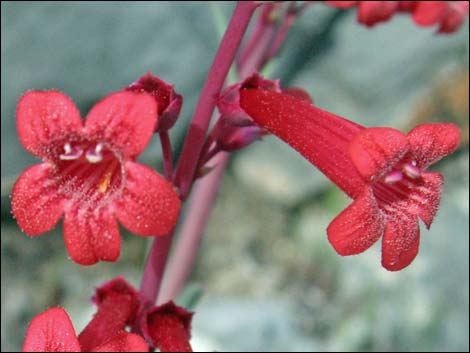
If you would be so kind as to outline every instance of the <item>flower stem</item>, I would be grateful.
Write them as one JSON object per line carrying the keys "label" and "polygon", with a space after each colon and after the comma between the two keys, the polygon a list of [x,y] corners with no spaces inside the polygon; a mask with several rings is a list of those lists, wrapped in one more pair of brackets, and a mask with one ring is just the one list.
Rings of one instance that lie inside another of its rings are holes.
{"label": "flower stem", "polygon": [[170,250],[173,236],[173,232],[164,236],[156,236],[153,241],[151,249],[148,256],[140,287],[140,293],[145,303],[154,304],[160,289],[163,277],[163,274]]}
{"label": "flower stem", "polygon": [[181,229],[174,253],[169,262],[168,267],[165,273],[161,291],[158,297],[157,304],[159,305],[175,298],[181,291],[184,287],[193,267],[197,253],[215,198],[226,166],[228,162],[229,153],[223,152],[216,156],[211,164],[214,168],[209,174],[199,181],[196,184],[191,197],[188,211]]}
{"label": "flower stem", "polygon": [[193,181],[203,144],[216,103],[217,98],[222,88],[241,41],[254,11],[259,4],[253,1],[239,1],[237,4],[208,74],[208,76],[203,88],[180,156],[175,174],[175,185],[179,187],[182,199],[186,198],[190,190]]}
{"label": "flower stem", "polygon": [[[210,165],[216,166],[209,174],[196,183],[185,218],[182,225],[178,240],[165,272],[162,286],[157,302],[160,304],[176,298],[180,293],[184,287],[192,271],[198,250],[213,206],[225,167],[227,166],[230,154],[223,152],[216,155],[213,159]],[[256,40],[263,50],[254,50],[244,58],[244,64],[238,68],[241,78],[244,78],[252,72],[258,69],[270,48],[267,44],[273,32],[271,28],[265,27],[264,28],[268,35],[256,31],[251,35],[257,37]],[[279,45],[276,46],[278,50],[281,46],[282,42],[286,37],[284,34],[279,40]],[[248,45],[254,41],[248,38]],[[291,27],[287,26],[286,30]]]}
{"label": "flower stem", "polygon": [[162,149],[163,159],[164,174],[166,179],[170,181],[172,180],[173,174],[173,156],[171,143],[168,131],[166,130],[164,131],[160,131],[159,134]]}
{"label": "flower stem", "polygon": [[[216,104],[216,100],[222,88],[234,58],[254,11],[260,5],[253,1],[238,1],[213,62],[203,88],[183,147],[175,174],[174,182],[179,187],[182,199],[186,198],[190,190],[194,177],[212,114]],[[173,237],[173,232],[167,235],[155,237],[146,263],[143,276],[141,281],[140,292],[145,301],[153,304],[157,299],[170,250]],[[165,136],[160,135],[165,158]],[[205,206],[208,213],[211,208],[210,204]],[[168,165],[165,169],[165,174],[167,174]],[[203,222],[205,226],[206,215]]]}

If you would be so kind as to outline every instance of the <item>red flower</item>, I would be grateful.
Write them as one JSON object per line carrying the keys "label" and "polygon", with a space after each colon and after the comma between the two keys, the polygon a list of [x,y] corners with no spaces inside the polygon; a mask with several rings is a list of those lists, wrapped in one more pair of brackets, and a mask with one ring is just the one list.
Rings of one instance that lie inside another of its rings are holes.
{"label": "red flower", "polygon": [[398,11],[399,7],[399,1],[326,1],[326,5],[327,4],[333,7],[342,8],[348,8],[356,6],[358,7],[357,19],[359,23],[363,24],[369,27],[372,27],[381,22],[386,22]]}
{"label": "red flower", "polygon": [[387,270],[394,271],[402,269],[410,264],[417,254],[419,243],[418,216],[429,228],[438,208],[443,178],[441,174],[426,171],[427,167],[456,149],[459,142],[459,129],[451,124],[424,124],[417,127],[406,135],[392,128],[366,128],[317,108],[301,100],[277,92],[258,90],[242,90],[241,95],[241,106],[256,123],[283,139],[312,163],[355,201],[332,221],[327,230],[329,240],[339,255],[353,255],[365,251],[383,235],[382,246],[382,264]]}
{"label": "red flower", "polygon": [[381,22],[387,21],[395,14],[399,12],[406,12],[411,13],[413,19],[416,24],[420,26],[428,26],[439,25],[438,33],[452,33],[459,29],[468,14],[469,9],[469,5],[468,1],[326,1],[325,4],[339,8],[348,8],[358,6],[358,22],[370,27],[372,27]]}
{"label": "red flower", "polygon": [[191,324],[193,313],[189,312],[182,308],[177,306],[171,301],[166,304],[153,308],[146,312],[145,319],[143,326],[143,332],[145,337],[162,352],[193,352],[189,342],[190,338]]}
{"label": "red flower", "polygon": [[97,345],[90,347],[84,348],[77,337],[71,321],[67,313],[61,307],[54,307],[34,317],[28,328],[23,348],[23,352],[79,352],[83,351],[100,352],[148,352],[148,347],[144,339],[138,335],[123,331],[115,332],[106,340],[101,341],[97,341]]}
{"label": "red flower", "polygon": [[415,23],[421,26],[428,26],[439,25],[438,33],[452,33],[460,28],[468,14],[469,10],[469,1],[417,1],[416,7],[414,8],[412,16]]}
{"label": "red flower", "polygon": [[129,230],[142,236],[161,235],[170,231],[176,222],[181,204],[171,184],[151,169],[134,161],[150,141],[157,118],[157,105],[150,95],[127,92],[119,92],[110,95],[95,105],[89,113],[83,127],[79,111],[70,99],[59,91],[31,91],[22,96],[17,109],[17,127],[20,141],[29,152],[42,159],[44,163],[31,167],[22,173],[14,186],[12,196],[12,210],[21,229],[30,236],[35,236],[52,229],[64,214],[64,242],[72,260],[83,265],[91,265],[101,260],[114,262],[120,255],[120,236],[116,218]]}
{"label": "red flower", "polygon": [[[98,311],[77,338],[72,324],[66,312],[60,308],[53,308],[36,316],[32,321],[27,331],[23,350],[51,352],[60,351],[107,351],[111,352],[140,351],[149,351],[149,346],[144,338],[148,341],[152,349],[157,346],[161,352],[174,351],[188,352],[192,351],[189,341],[190,337],[191,322],[193,314],[171,302],[157,307],[143,301],[138,292],[120,276],[106,283],[96,290],[93,300],[98,307]],[[130,329],[137,334],[129,334],[125,329]]]}

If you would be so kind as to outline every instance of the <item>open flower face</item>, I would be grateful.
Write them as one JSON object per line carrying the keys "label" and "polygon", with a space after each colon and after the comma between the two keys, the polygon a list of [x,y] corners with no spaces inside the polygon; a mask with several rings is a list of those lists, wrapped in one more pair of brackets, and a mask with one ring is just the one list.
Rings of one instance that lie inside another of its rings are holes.
{"label": "open flower face", "polygon": [[12,210],[21,229],[30,236],[38,235],[52,229],[64,214],[64,237],[67,250],[74,261],[83,265],[89,265],[101,260],[114,261],[120,256],[120,236],[116,218],[129,230],[141,236],[163,235],[172,229],[176,222],[180,206],[179,199],[171,184],[151,169],[134,161],[149,142],[158,116],[156,102],[150,95],[127,92],[120,92],[109,95],[92,108],[83,124],[78,110],[70,99],[59,91],[30,91],[21,98],[17,110],[17,127],[21,143],[29,152],[42,159],[44,163],[31,167],[23,172],[13,188],[12,199]]}
{"label": "open flower face", "polygon": [[365,251],[382,236],[382,264],[387,270],[396,271],[408,266],[417,255],[419,244],[419,233],[418,216],[429,228],[438,208],[443,178],[441,174],[425,171],[428,167],[457,148],[460,137],[459,129],[451,124],[422,124],[406,134],[391,128],[366,128],[313,106],[302,100],[281,93],[257,89],[241,90],[241,106],[257,124],[283,139],[319,169],[349,196],[354,199],[353,203],[332,221],[327,230],[329,241],[340,255],[354,255]]}

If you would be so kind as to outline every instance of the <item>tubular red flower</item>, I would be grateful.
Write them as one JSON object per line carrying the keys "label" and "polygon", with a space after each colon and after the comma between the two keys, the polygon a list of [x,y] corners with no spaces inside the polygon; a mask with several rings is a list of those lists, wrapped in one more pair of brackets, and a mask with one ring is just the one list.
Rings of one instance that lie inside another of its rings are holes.
{"label": "tubular red flower", "polygon": [[241,107],[256,123],[284,140],[319,169],[355,201],[333,220],[327,230],[329,241],[340,255],[354,255],[365,251],[383,235],[382,246],[382,265],[389,271],[400,270],[409,265],[418,253],[419,241],[418,216],[429,228],[438,208],[443,178],[441,174],[426,171],[427,167],[455,150],[458,146],[460,135],[458,128],[452,124],[422,124],[406,134],[391,128],[366,128],[313,106],[304,101],[277,92],[255,89],[247,89],[240,92]]}
{"label": "tubular red flower", "polygon": [[119,92],[110,95],[95,105],[89,113],[84,127],[77,108],[69,98],[57,91],[30,91],[19,100],[17,111],[17,125],[20,141],[27,150],[42,159],[44,163],[31,167],[21,174],[13,188],[12,197],[12,210],[21,229],[30,236],[38,235],[52,229],[64,213],[64,237],[67,250],[74,261],[83,265],[90,265],[100,261],[116,261],[120,252],[120,237],[116,217],[130,230],[142,236],[167,234],[176,223],[181,203],[171,184],[158,174],[147,167],[133,161],[141,153],[151,138],[157,119],[157,104],[150,95],[127,92]]}

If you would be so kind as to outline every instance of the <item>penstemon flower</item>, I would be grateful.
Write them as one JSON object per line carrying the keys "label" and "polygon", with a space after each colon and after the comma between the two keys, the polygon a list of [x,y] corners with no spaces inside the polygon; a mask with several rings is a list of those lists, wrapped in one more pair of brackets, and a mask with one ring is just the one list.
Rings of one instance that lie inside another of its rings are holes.
{"label": "penstemon flower", "polygon": [[150,95],[127,92],[120,92],[109,95],[92,108],[83,124],[78,110],[73,102],[60,91],[30,91],[20,99],[17,110],[17,127],[20,141],[29,152],[42,159],[43,163],[31,167],[22,173],[14,186],[12,194],[12,211],[21,229],[30,236],[36,236],[53,228],[64,214],[64,233],[65,245],[72,260],[79,264],[90,265],[100,261],[115,261],[120,255],[120,235],[116,218],[129,230],[141,236],[164,235],[175,226],[181,203],[171,184],[153,170],[134,161],[149,142],[157,121],[157,104]]}
{"label": "penstemon flower", "polygon": [[[120,276],[106,283],[97,289],[93,301],[98,306],[98,310],[91,321],[77,337],[69,316],[61,307],[52,308],[36,316],[31,322],[27,331],[22,351],[43,352],[85,351],[134,352],[144,351],[148,352],[150,348],[158,347],[160,351],[165,352],[173,351],[186,352],[192,351],[189,341],[193,313],[187,311],[171,302],[155,307],[144,301],[137,291]],[[133,334],[126,332],[128,328],[132,329]]]}
{"label": "penstemon flower", "polygon": [[277,92],[255,89],[247,89],[240,92],[241,106],[255,123],[268,130],[289,144],[319,169],[349,196],[354,199],[353,203],[332,221],[327,230],[329,241],[340,255],[354,255],[365,251],[383,235],[382,246],[382,264],[387,270],[394,271],[401,270],[412,262],[418,252],[420,234],[418,223],[418,216],[429,229],[438,208],[443,178],[441,174],[425,171],[428,167],[457,148],[460,135],[458,128],[451,124],[423,124],[413,129],[406,135],[392,128],[366,128],[313,106],[302,100]]}

